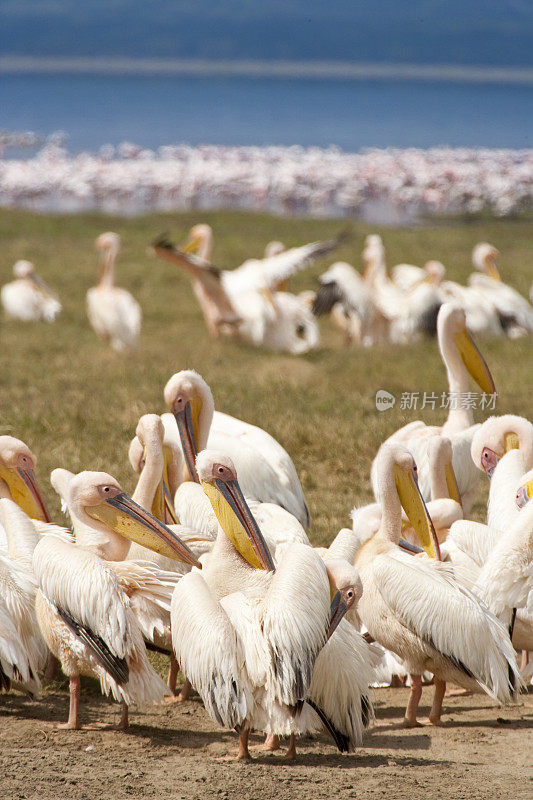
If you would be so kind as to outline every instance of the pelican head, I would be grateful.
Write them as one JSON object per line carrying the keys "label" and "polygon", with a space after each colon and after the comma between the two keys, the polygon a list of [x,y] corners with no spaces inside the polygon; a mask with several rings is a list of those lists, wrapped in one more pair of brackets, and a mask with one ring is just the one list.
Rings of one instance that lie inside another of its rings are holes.
{"label": "pelican head", "polygon": [[436,285],[440,285],[445,275],[446,271],[445,267],[441,262],[434,260],[430,260],[424,265],[424,269],[427,274],[427,281]]}
{"label": "pelican head", "polygon": [[331,603],[330,612],[330,621],[327,632],[328,640],[346,613],[355,608],[363,593],[363,586],[358,571],[344,559],[325,559],[325,565],[330,586]]}
{"label": "pelican head", "polygon": [[29,517],[46,522],[50,522],[50,518],[37,483],[35,475],[36,458],[24,442],[12,436],[6,435],[0,437],[0,480],[6,484],[13,501],[18,504]]}
{"label": "pelican head", "polygon": [[14,276],[20,279],[30,277],[35,273],[35,269],[33,263],[29,261],[25,260],[19,260],[14,264],[13,269]]}
{"label": "pelican head", "polygon": [[210,450],[203,450],[196,459],[196,467],[203,489],[211,504],[221,527],[234,546],[251,566],[273,571],[275,567],[271,554],[260,530],[247,504],[237,480],[236,469],[231,459],[223,453]]}
{"label": "pelican head", "polygon": [[186,243],[179,248],[186,253],[195,252],[201,257],[207,260],[210,259],[212,247],[212,229],[207,223],[200,223],[195,225],[189,230],[188,239]]}
{"label": "pelican head", "polygon": [[126,538],[163,555],[196,566],[200,566],[192,551],[167,527],[135,502],[123,491],[119,483],[109,473],[85,471],[74,476],[69,482],[67,488],[67,503],[75,516],[86,524],[106,534],[111,530]]}
{"label": "pelican head", "polygon": [[195,462],[198,452],[206,447],[208,434],[214,411],[214,401],[210,388],[200,375],[192,370],[183,370],[173,375],[167,383],[164,389],[164,399],[169,409],[175,417],[182,445],[183,452],[190,477],[194,481],[199,482]]}
{"label": "pelican head", "polygon": [[516,493],[516,503],[519,508],[523,508],[533,497],[533,469],[527,472],[521,479],[521,484]]}
{"label": "pelican head", "polygon": [[[440,559],[440,551],[437,536],[427,508],[419,489],[417,467],[414,459],[410,452],[400,445],[392,443],[385,443],[380,449],[377,458],[379,493],[383,506],[393,502],[395,493],[413,528],[423,548],[430,557]],[[399,525],[398,536],[401,531]]]}
{"label": "pelican head", "polygon": [[105,232],[98,236],[95,241],[95,248],[100,251],[112,252],[116,255],[119,252],[121,244],[121,238],[119,234],[112,232]]}
{"label": "pelican head", "polygon": [[130,464],[139,475],[145,467],[148,451],[151,464],[160,469],[162,477],[157,487],[151,511],[153,515],[162,521],[178,523],[173,503],[169,473],[173,466],[175,455],[170,445],[164,441],[165,434],[164,427],[160,417],[154,414],[147,414],[140,417],[136,430],[136,434],[130,443],[129,452]]}
{"label": "pelican head", "polygon": [[484,393],[489,394],[495,393],[495,385],[489,369],[486,363],[466,327],[466,315],[463,308],[453,303],[445,303],[440,308],[437,319],[437,328],[439,344],[445,362],[449,363],[457,359],[457,354],[470,375]]}
{"label": "pelican head", "polygon": [[273,240],[268,243],[265,248],[264,252],[265,258],[270,258],[285,252],[285,245],[279,241]]}
{"label": "pelican head", "polygon": [[501,254],[495,247],[488,243],[478,243],[474,248],[472,254],[472,261],[475,268],[480,271],[486,274],[493,279],[501,282],[501,277],[498,269],[495,263]]}
{"label": "pelican head", "polygon": [[533,425],[525,418],[514,415],[503,415],[488,418],[476,431],[473,438],[471,448],[471,456],[477,467],[491,477],[498,462],[509,450],[518,449],[522,452],[526,469],[533,467]]}

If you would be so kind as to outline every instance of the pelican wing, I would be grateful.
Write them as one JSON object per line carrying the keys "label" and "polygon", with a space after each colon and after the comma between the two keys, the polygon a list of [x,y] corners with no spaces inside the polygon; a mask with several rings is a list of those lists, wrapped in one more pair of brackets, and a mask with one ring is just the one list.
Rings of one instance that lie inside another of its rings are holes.
{"label": "pelican wing", "polygon": [[474,594],[453,580],[453,571],[449,565],[425,559],[414,558],[399,551],[376,557],[373,563],[373,574],[376,585],[384,600],[401,624],[442,655],[458,669],[475,680],[491,696],[502,703],[510,698],[510,675],[519,681],[514,650],[504,626]]}
{"label": "pelican wing", "polygon": [[252,689],[245,670],[244,648],[222,605],[214,598],[207,584],[198,572],[191,572],[182,578],[172,597],[171,610],[173,648],[184,672],[199,693],[211,718],[223,727],[232,728],[239,727],[246,718],[252,704]]}
{"label": "pelican wing", "polygon": [[459,520],[454,522],[450,529],[446,540],[443,546],[450,542],[469,557],[481,568],[487,559],[498,538],[498,532],[485,524],[469,520]]}
{"label": "pelican wing", "polygon": [[121,588],[117,574],[108,564],[92,553],[55,537],[44,536],[34,550],[33,567],[38,583],[45,598],[83,630],[84,643],[90,647],[90,637],[104,644],[113,658],[123,661],[129,651],[128,644],[131,639],[131,634],[125,595]]}
{"label": "pelican wing", "polygon": [[186,253],[173,246],[165,237],[160,237],[152,246],[156,255],[180,266],[194,280],[200,283],[205,294],[216,306],[219,312],[221,321],[230,324],[237,324],[240,319],[227,293],[222,280],[222,271],[211,263],[191,253]]}
{"label": "pelican wing", "polygon": [[[7,557],[0,555],[0,672],[10,680],[20,681],[30,688],[38,689],[39,683],[38,673],[44,666],[47,651],[41,636],[35,613],[35,603],[36,583],[31,573],[21,564],[15,563]],[[0,673],[0,689],[3,677]]]}
{"label": "pelican wing", "polygon": [[269,683],[279,701],[290,706],[295,706],[307,696],[311,682],[315,660],[325,642],[329,619],[330,589],[324,563],[311,547],[298,543],[287,546],[262,602],[258,607],[259,623],[270,652],[270,668]]}
{"label": "pelican wing", "polygon": [[335,238],[325,241],[317,241],[298,247],[291,248],[271,257],[263,259],[249,259],[233,271],[224,273],[224,280],[233,293],[266,289],[275,290],[279,283],[287,279],[297,272],[309,266],[319,259],[335,250],[344,238],[342,234]]}

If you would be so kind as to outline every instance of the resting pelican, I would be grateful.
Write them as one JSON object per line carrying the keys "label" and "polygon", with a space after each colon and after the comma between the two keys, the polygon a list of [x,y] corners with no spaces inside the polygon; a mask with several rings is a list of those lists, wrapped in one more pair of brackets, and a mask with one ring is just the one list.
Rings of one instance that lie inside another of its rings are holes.
{"label": "resting pelican", "polygon": [[34,265],[30,261],[20,260],[15,263],[13,270],[16,280],[4,285],[0,293],[2,304],[7,315],[25,321],[36,321],[43,320],[47,322],[53,322],[61,310],[61,304],[56,296],[49,288],[45,282],[35,271]]}
{"label": "resting pelican", "polygon": [[438,561],[416,558],[402,552],[397,546],[400,537],[402,504],[428,555],[438,554],[438,545],[431,521],[417,485],[415,461],[409,452],[397,443],[384,444],[378,453],[377,472],[382,508],[382,521],[378,533],[360,549],[355,564],[363,583],[363,594],[358,606],[358,613],[372,637],[383,646],[397,654],[405,663],[412,677],[411,693],[405,715],[405,725],[417,725],[417,710],[422,691],[420,675],[429,670],[435,676],[435,696],[429,718],[431,724],[439,724],[446,680],[475,691],[483,690],[500,703],[510,701],[519,678],[515,661],[515,654],[504,626],[477,598],[453,579],[450,568]]}
{"label": "resting pelican", "polygon": [[50,518],[35,476],[36,457],[24,442],[14,437],[4,434],[0,439],[0,497],[5,497],[13,500],[31,519],[49,524]]}
{"label": "resting pelican", "polygon": [[[182,251],[163,238],[154,243],[154,250],[157,255],[179,265],[191,276],[195,293],[199,301],[210,335],[216,339],[222,331],[239,336],[257,346],[263,345],[271,349],[295,354],[302,353],[317,346],[319,339],[318,327],[308,305],[290,293],[278,291],[278,287],[294,273],[312,263],[338,246],[339,239],[314,243],[283,251],[262,260],[251,259],[232,271],[221,270],[210,264],[212,233],[210,226],[201,224],[191,229],[189,242]],[[193,255],[193,250],[198,250],[198,255]]]}
{"label": "resting pelican", "polygon": [[44,667],[47,655],[47,649],[38,626],[35,610],[35,599],[37,587],[32,567],[33,552],[39,540],[39,536],[29,517],[11,499],[3,498],[0,502],[0,519],[6,534],[8,552],[0,553],[0,689],[8,689],[12,682],[19,683],[32,692],[38,691],[40,684],[39,674]]}
{"label": "resting pelican", "polygon": [[181,445],[187,469],[184,475],[185,480],[198,480],[195,465],[196,454],[207,447],[215,447],[227,453],[236,464],[245,496],[261,502],[270,502],[281,506],[295,516],[304,527],[309,527],[309,510],[293,463],[289,455],[277,441],[262,429],[225,414],[214,411],[214,402],[210,388],[200,375],[191,370],[184,370],[173,375],[166,384],[164,391],[165,402],[172,413],[162,415],[166,436]]}
{"label": "resting pelican", "polygon": [[469,285],[480,293],[486,302],[494,305],[498,312],[501,324],[507,334],[513,338],[533,332],[533,308],[528,301],[514,289],[503,282],[495,262],[500,255],[498,249],[487,243],[480,243],[473,249],[472,258],[474,266],[479,272],[472,273],[469,278]]}
{"label": "resting pelican", "polygon": [[148,580],[157,583],[147,565],[122,562],[132,539],[163,554],[199,566],[192,552],[165,526],[129,498],[114,478],[105,473],[82,472],[68,481],[67,502],[72,514],[88,529],[99,532],[99,541],[90,546],[73,545],[51,536],[44,536],[34,550],[33,565],[39,588],[36,601],[37,616],[42,635],[53,654],[60,660],[63,671],[70,678],[70,707],[67,728],[80,728],[78,712],[81,673],[98,678],[103,691],[124,704],[120,728],[128,725],[128,704],[159,702],[168,691],[147,658],[141,625],[133,610],[129,595],[148,572]]}
{"label": "resting pelican", "polygon": [[[388,438],[387,442],[402,444],[414,455],[419,471],[420,486],[424,499],[428,500],[430,496],[430,487],[427,450],[429,441],[432,437],[442,434],[451,440],[453,452],[453,469],[456,477],[460,500],[465,514],[469,512],[473,503],[479,479],[479,473],[470,456],[470,448],[476,428],[471,407],[461,401],[468,391],[468,375],[472,377],[484,393],[492,395],[495,391],[494,382],[487,366],[466,328],[464,311],[453,304],[446,304],[441,307],[438,317],[438,338],[441,355],[447,370],[450,404],[447,420],[442,427],[430,426],[421,421],[412,422],[398,430]],[[375,496],[379,501],[376,458],[372,466],[372,484]]]}
{"label": "resting pelican", "polygon": [[120,238],[118,234],[109,232],[100,235],[96,240],[96,246],[100,253],[100,269],[98,285],[87,292],[87,311],[90,323],[98,336],[105,341],[110,343],[113,348],[118,351],[124,350],[135,346],[140,332],[142,313],[139,305],[127,290],[114,286],[114,267],[116,258],[120,248]]}
{"label": "resting pelican", "polygon": [[325,724],[341,749],[350,749],[359,741],[370,710],[368,687],[370,668],[366,643],[342,617],[357,601],[360,590],[357,573],[347,562],[324,561],[307,545],[291,544],[277,567],[242,495],[231,459],[215,452],[205,451],[198,455],[197,470],[220,524],[213,553],[201,575],[193,571],[183,578],[172,597],[172,633],[174,649],[187,675],[198,690],[212,718],[221,725],[239,730],[239,759],[249,758],[248,736],[252,727],[275,735],[292,734],[288,757],[295,756],[294,734]]}
{"label": "resting pelican", "polygon": [[487,513],[487,523],[493,529],[504,532],[515,510],[515,492],[524,473],[533,468],[533,426],[526,418],[515,415],[502,415],[488,418],[477,430],[472,440],[471,453],[472,459],[479,470],[483,470],[491,479],[491,483]]}
{"label": "resting pelican", "polygon": [[391,273],[393,282],[403,291],[408,291],[412,289],[421,282],[428,282],[433,284],[439,286],[444,277],[446,271],[444,265],[440,262],[435,260],[431,260],[425,263],[423,268],[408,264],[399,264],[392,268]]}

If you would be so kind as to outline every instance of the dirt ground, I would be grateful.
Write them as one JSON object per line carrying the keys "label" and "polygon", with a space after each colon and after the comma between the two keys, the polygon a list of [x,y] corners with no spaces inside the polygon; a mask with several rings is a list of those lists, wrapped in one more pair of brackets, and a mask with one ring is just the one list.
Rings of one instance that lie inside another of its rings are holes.
{"label": "dirt ground", "polygon": [[[252,800],[319,800],[323,798],[365,798],[464,800],[520,799],[533,798],[533,692],[522,696],[520,705],[501,709],[484,696],[446,698],[443,727],[405,730],[400,727],[407,696],[407,689],[375,689],[376,723],[365,735],[365,745],[354,754],[340,755],[325,737],[301,739],[295,763],[284,763],[282,755],[255,751],[253,764],[219,760],[235,748],[236,735],[214,727],[197,697],[182,704],[131,712],[131,727],[127,734],[98,728],[97,723],[113,724],[119,719],[118,707],[90,691],[82,696],[82,716],[87,728],[78,732],[58,730],[56,724],[67,718],[68,698],[64,691],[50,692],[38,702],[13,693],[0,697],[0,800],[122,800],[134,798],[176,800],[206,798]],[[428,713],[432,687],[424,688],[422,713]]]}

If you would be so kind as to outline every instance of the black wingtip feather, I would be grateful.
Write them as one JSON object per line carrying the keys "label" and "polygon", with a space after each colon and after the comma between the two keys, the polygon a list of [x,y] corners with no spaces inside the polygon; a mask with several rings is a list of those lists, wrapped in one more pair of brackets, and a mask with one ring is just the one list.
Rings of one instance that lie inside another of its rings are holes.
{"label": "black wingtip feather", "polygon": [[307,698],[306,702],[313,708],[332,737],[337,747],[340,752],[349,752],[350,748],[350,738],[338,730],[333,723],[321,708],[311,700]]}
{"label": "black wingtip feather", "polygon": [[343,299],[343,296],[336,282],[332,281],[321,283],[312,306],[312,313],[316,316],[321,316],[329,313],[335,304]]}
{"label": "black wingtip feather", "polygon": [[125,658],[120,658],[113,654],[109,647],[103,639],[92,631],[86,626],[74,619],[69,613],[58,607],[56,608],[61,618],[69,628],[87,647],[99,663],[119,685],[127,683],[129,679],[129,668]]}

